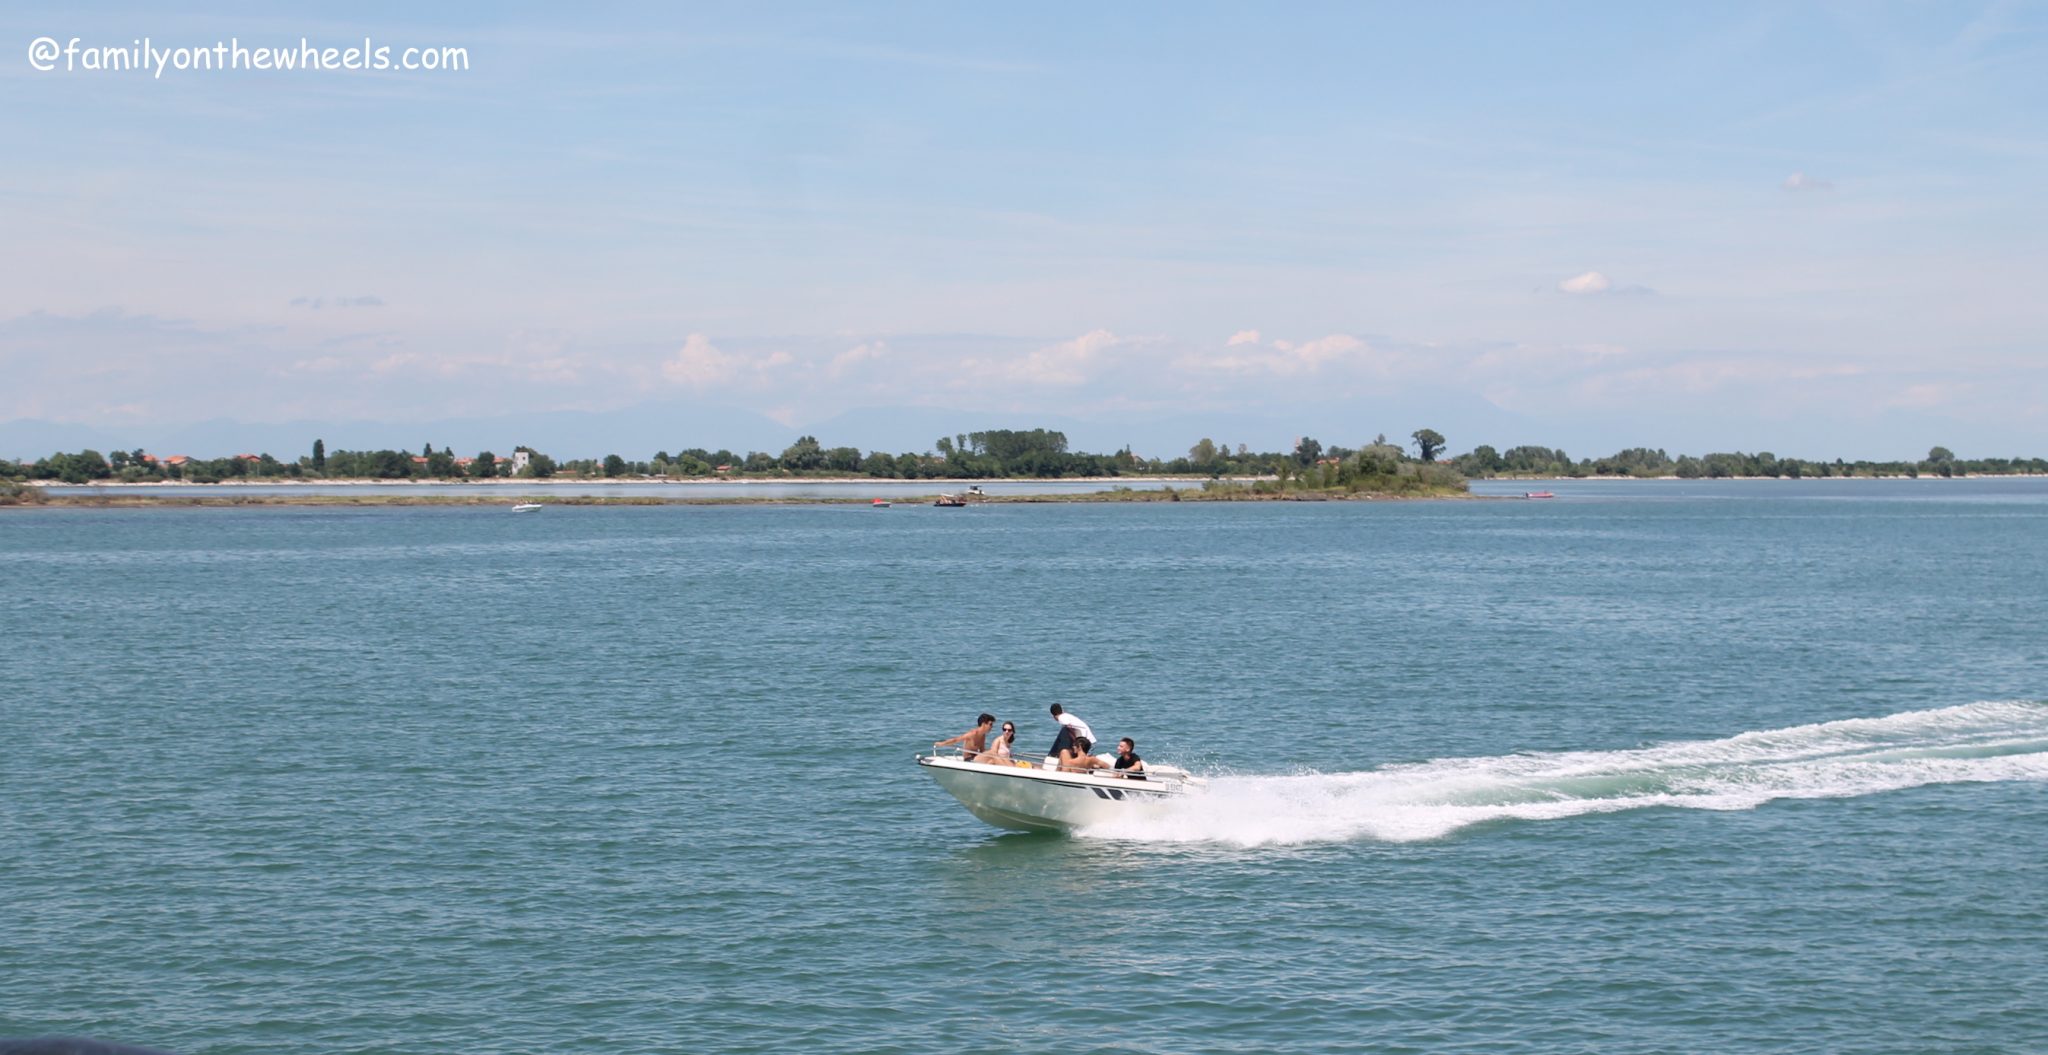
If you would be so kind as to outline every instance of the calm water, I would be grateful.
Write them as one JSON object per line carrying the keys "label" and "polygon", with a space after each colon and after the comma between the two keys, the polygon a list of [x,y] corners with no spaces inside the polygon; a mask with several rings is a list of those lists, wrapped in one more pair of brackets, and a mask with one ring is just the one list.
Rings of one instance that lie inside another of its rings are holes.
{"label": "calm water", "polygon": [[[0,1035],[65,1031],[160,1045],[182,1052],[1660,1052],[2032,1052],[2048,1043],[2048,661],[2048,481],[1551,485],[1559,500],[1390,504],[697,508],[11,510],[0,520]],[[1154,823],[1067,837],[1009,836],[981,825],[913,768],[912,752],[992,709],[1042,747],[1053,699],[1163,759],[1216,775],[1206,802]]]}

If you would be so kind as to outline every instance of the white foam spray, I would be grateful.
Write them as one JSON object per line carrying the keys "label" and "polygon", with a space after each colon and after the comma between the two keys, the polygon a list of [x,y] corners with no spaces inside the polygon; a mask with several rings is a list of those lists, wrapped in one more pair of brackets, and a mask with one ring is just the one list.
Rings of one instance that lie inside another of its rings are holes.
{"label": "white foam spray", "polygon": [[1245,846],[1354,840],[1410,841],[1436,838],[1473,824],[1501,820],[1544,820],[1657,806],[1742,811],[1777,799],[1847,797],[1935,784],[2048,780],[2048,702],[2004,700],[1746,733],[1719,740],[1670,743],[1630,750],[1538,753],[1436,760],[1353,773],[1212,777],[1206,790],[1142,815],[1084,829],[1083,836],[1149,841],[1218,843]]}

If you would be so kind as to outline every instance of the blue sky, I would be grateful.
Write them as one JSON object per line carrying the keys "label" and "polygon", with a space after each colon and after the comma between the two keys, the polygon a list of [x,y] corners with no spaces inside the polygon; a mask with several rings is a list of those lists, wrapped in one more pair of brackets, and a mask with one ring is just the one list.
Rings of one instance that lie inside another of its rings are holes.
{"label": "blue sky", "polygon": [[[805,429],[832,443],[901,448],[923,434],[1047,420],[1090,447],[1125,442],[1165,455],[1201,437],[1278,448],[1304,432],[1341,444],[1435,426],[1458,448],[1538,442],[1590,455],[1636,445],[1832,456],[2048,453],[2048,90],[2048,5],[742,5],[249,7],[180,15],[145,7],[11,6],[0,14],[0,133],[13,147],[0,171],[0,424],[19,446],[64,423],[113,445],[192,422],[390,423],[396,443],[556,412],[589,412],[558,439],[573,454],[609,450],[606,415],[653,416],[681,447],[763,444]],[[38,36],[95,44],[376,43],[467,47],[464,73],[35,72],[24,55]]]}

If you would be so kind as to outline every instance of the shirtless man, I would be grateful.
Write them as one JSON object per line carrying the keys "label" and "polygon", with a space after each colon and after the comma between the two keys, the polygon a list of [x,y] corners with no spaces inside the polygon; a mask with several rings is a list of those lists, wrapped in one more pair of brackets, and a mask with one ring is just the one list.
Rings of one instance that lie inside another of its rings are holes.
{"label": "shirtless man", "polygon": [[1013,764],[1012,749],[1016,735],[1016,729],[1013,723],[1004,721],[1001,733],[997,736],[990,747],[980,756],[979,761],[990,764],[1007,766]]}
{"label": "shirtless man", "polygon": [[934,749],[960,744],[964,761],[973,761],[985,750],[986,740],[996,720],[992,714],[982,713],[978,718],[978,723],[976,727],[956,737],[934,743]]}
{"label": "shirtless man", "polygon": [[1088,753],[1092,747],[1092,741],[1084,736],[1074,735],[1071,746],[1059,754],[1059,768],[1063,770],[1084,772],[1089,770],[1109,768],[1109,764]]}

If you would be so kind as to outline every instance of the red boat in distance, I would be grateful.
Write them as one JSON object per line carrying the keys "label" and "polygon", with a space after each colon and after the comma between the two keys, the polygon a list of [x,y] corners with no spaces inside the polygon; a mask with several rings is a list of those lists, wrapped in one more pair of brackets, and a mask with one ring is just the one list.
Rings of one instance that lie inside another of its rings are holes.
{"label": "red boat in distance", "polygon": [[1549,491],[1536,491],[1532,492],[1527,492],[1523,495],[1525,499],[1551,499],[1556,497],[1554,493]]}

